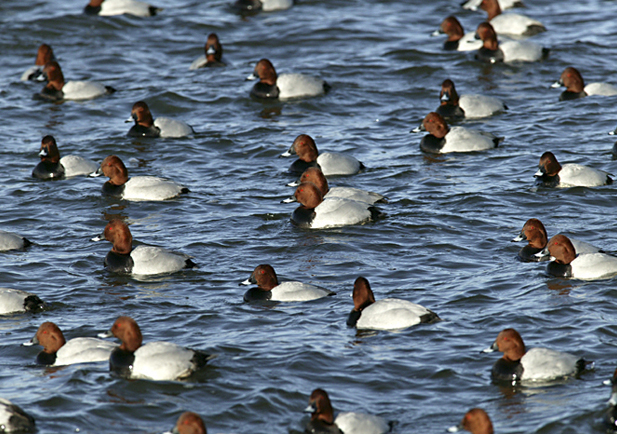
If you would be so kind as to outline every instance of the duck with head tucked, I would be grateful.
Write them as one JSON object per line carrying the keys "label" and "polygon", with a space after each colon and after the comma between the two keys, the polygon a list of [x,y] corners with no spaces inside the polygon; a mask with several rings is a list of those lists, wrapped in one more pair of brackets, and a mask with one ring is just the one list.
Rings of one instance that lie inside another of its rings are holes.
{"label": "duck with head tucked", "polygon": [[3,315],[11,313],[34,312],[38,312],[44,309],[46,305],[37,295],[21,290],[9,288],[0,288],[0,315]]}
{"label": "duck with head tucked", "polygon": [[35,423],[35,419],[18,406],[14,404],[10,401],[2,398],[0,398],[0,428],[2,433],[25,432],[32,432],[36,430]]}

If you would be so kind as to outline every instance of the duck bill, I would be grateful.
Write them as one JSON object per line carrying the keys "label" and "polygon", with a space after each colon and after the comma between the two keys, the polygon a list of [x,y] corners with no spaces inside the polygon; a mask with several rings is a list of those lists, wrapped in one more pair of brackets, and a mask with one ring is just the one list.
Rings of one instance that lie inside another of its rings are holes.
{"label": "duck bill", "polygon": [[101,333],[100,332],[97,336],[100,338],[108,338],[113,337],[113,334],[111,330],[108,330],[108,331]]}
{"label": "duck bill", "polygon": [[296,200],[295,196],[292,196],[288,198],[281,201],[281,203],[292,203],[297,202],[297,198]]}
{"label": "duck bill", "polygon": [[417,127],[411,130],[410,132],[413,133],[419,133],[425,131],[427,131],[426,130],[423,125],[424,124],[422,124]]}
{"label": "duck bill", "polygon": [[96,242],[105,240],[104,232],[100,234],[92,238],[91,237],[91,242],[92,241]]}
{"label": "duck bill", "polygon": [[482,349],[482,353],[490,353],[494,352],[498,350],[498,347],[496,342],[494,342],[491,346],[483,350]]}
{"label": "duck bill", "polygon": [[554,260],[554,257],[551,256],[547,248],[545,248],[539,252],[534,254],[535,257],[540,258],[550,257],[550,260]]}
{"label": "duck bill", "polygon": [[525,240],[526,240],[526,236],[522,233],[520,233],[520,234],[511,240],[511,242],[519,242]]}
{"label": "duck bill", "polygon": [[558,81],[554,82],[550,87],[551,88],[559,88],[563,86],[562,82]]}
{"label": "duck bill", "polygon": [[544,173],[541,169],[537,171],[533,176],[538,178],[539,177],[545,176],[544,175]]}
{"label": "duck bill", "polygon": [[25,342],[20,345],[22,346],[29,347],[34,345],[38,345],[39,343],[39,341],[37,337],[35,336],[29,341]]}
{"label": "duck bill", "polygon": [[258,79],[259,77],[253,73],[252,73],[244,79],[246,80],[244,81],[253,81]]}
{"label": "duck bill", "polygon": [[98,177],[104,174],[103,173],[101,166],[96,171],[89,174],[88,177]]}

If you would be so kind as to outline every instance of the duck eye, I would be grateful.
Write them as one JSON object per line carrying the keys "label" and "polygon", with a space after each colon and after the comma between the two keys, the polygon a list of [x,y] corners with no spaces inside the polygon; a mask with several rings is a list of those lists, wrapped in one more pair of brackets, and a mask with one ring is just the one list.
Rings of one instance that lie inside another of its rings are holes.
{"label": "duck eye", "polygon": [[265,270],[261,270],[261,274],[265,274]]}

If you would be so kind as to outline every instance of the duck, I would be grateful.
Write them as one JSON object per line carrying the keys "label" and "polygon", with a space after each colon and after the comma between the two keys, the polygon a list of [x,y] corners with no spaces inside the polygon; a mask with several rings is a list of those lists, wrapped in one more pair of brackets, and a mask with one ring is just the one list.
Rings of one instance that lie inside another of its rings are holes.
{"label": "duck", "polygon": [[61,366],[84,363],[96,362],[108,360],[111,353],[115,346],[112,342],[107,341],[95,338],[85,337],[73,338],[67,342],[60,328],[54,322],[44,322],[39,327],[34,337],[28,342],[21,345],[25,346],[40,345],[44,347],[42,351],[37,355],[36,362],[37,364],[49,366]]}
{"label": "duck", "polygon": [[89,81],[70,81],[65,83],[63,74],[60,66],[55,60],[46,64],[43,70],[43,73],[39,80],[48,79],[47,83],[40,93],[34,95],[35,99],[47,100],[57,102],[68,100],[85,100],[95,98],[115,92],[115,89],[97,82]]}
{"label": "duck", "polygon": [[124,377],[132,379],[144,379],[156,381],[173,381],[187,378],[199,369],[203,368],[214,356],[208,354],[203,351],[188,348],[169,342],[151,342],[142,346],[143,339],[139,326],[133,318],[126,316],[121,316],[116,319],[109,332],[98,335],[102,337],[115,337],[121,341],[121,345],[114,348],[109,358],[110,370]]}
{"label": "duck", "polygon": [[327,180],[323,173],[319,167],[308,167],[296,182],[289,183],[288,186],[295,187],[304,182],[310,182],[316,185],[321,192],[324,199],[335,198],[341,198],[354,200],[372,205],[376,203],[387,203],[387,199],[381,194],[350,187],[334,187],[330,188]]}
{"label": "duck", "polygon": [[345,154],[328,152],[324,153],[319,153],[315,142],[313,138],[306,134],[301,134],[296,137],[288,150],[281,155],[281,157],[289,157],[296,154],[299,158],[289,167],[289,172],[293,173],[302,174],[308,167],[319,167],[325,176],[349,175],[353,175],[358,173],[365,168],[364,164],[353,157]]}
{"label": "duck", "polygon": [[173,430],[168,431],[162,434],[207,434],[206,426],[202,419],[198,414],[191,412],[185,412],[179,417]]}
{"label": "duck", "polygon": [[0,398],[0,427],[3,433],[24,432],[28,432],[35,431],[35,420],[32,416],[28,414],[18,406],[6,399]]}
{"label": "duck", "polygon": [[147,17],[154,16],[162,10],[147,3],[136,0],[91,0],[84,9],[84,13],[88,15],[113,16],[128,14],[140,17]]}
{"label": "duck", "polygon": [[533,348],[527,351],[520,334],[514,328],[508,328],[501,331],[492,345],[483,351],[487,353],[497,351],[505,353],[493,366],[491,374],[494,381],[505,381],[514,383],[520,381],[548,381],[579,374],[585,369],[587,362],[577,356],[567,353],[545,348]]}
{"label": "duck", "polygon": [[131,115],[125,122],[127,123],[134,122],[134,124],[129,131],[127,135],[130,137],[161,137],[176,138],[188,136],[194,132],[192,127],[184,122],[164,117],[160,117],[154,120],[147,103],[143,101],[138,101],[132,106]]}
{"label": "duck", "polygon": [[38,312],[44,309],[46,305],[37,295],[21,290],[9,288],[0,288],[0,315],[3,315],[11,313]]}
{"label": "duck", "polygon": [[393,298],[388,298],[376,301],[368,280],[365,277],[359,276],[354,283],[353,296],[354,307],[350,313],[347,321],[347,325],[358,329],[381,330],[401,330],[422,323],[429,323],[440,320],[437,314],[423,306],[405,300]]}
{"label": "duck", "polygon": [[97,170],[98,165],[92,161],[77,155],[68,155],[61,158],[55,138],[49,134],[43,137],[39,153],[41,160],[33,170],[31,175],[35,178],[47,180],[48,179],[60,179],[83,175],[87,175]]}
{"label": "duck", "polygon": [[29,68],[23,73],[21,77],[21,81],[38,81],[38,78],[42,75],[44,67],[47,63],[51,62],[56,60],[52,47],[49,45],[44,43],[39,46],[37,52],[37,56],[35,60],[35,64]]}
{"label": "duck", "polygon": [[450,127],[442,116],[435,112],[430,112],[424,119],[421,125],[411,131],[415,133],[425,131],[429,133],[423,137],[420,143],[420,147],[422,151],[430,153],[436,153],[469,152],[486,150],[496,148],[504,139],[504,137],[498,137],[490,133],[473,130],[458,126]]}
{"label": "duck", "polygon": [[33,244],[30,240],[15,233],[7,231],[0,230],[0,251],[21,250],[26,248]]}
{"label": "duck", "polygon": [[562,73],[559,80],[551,85],[552,88],[566,87],[566,90],[562,92],[559,98],[560,101],[564,101],[582,98],[582,97],[595,95],[604,96],[612,96],[617,95],[617,86],[606,83],[592,83],[585,85],[584,81],[579,71],[573,67],[566,67]]}
{"label": "duck", "polygon": [[494,432],[492,423],[487,413],[482,408],[473,408],[467,412],[460,423],[456,426],[448,428],[447,432],[457,432],[463,430],[471,432],[473,434],[493,434]]}
{"label": "duck", "polygon": [[497,98],[488,96],[474,94],[458,96],[453,80],[445,79],[442,84],[440,94],[440,106],[434,111],[449,121],[464,119],[471,119],[487,117],[500,112],[507,110],[507,106]]}
{"label": "duck", "polygon": [[547,151],[542,154],[539,164],[539,169],[534,175],[537,185],[547,187],[567,188],[568,187],[592,187],[612,184],[613,180],[607,172],[582,165],[571,163],[561,165],[552,152]]}
{"label": "duck", "polygon": [[577,253],[570,239],[561,233],[552,237],[549,241],[546,248],[535,255],[539,257],[549,256],[551,261],[547,266],[547,274],[555,277],[572,278],[583,280],[607,279],[613,277],[617,272],[617,257],[603,253]]}
{"label": "duck", "polygon": [[307,424],[304,432],[308,434],[341,434],[345,433],[364,434],[383,434],[391,431],[391,425],[381,417],[364,413],[352,412],[345,412],[341,413],[334,419],[333,409],[328,395],[326,391],[318,388],[311,393],[308,407],[303,411],[311,413],[311,419]]}
{"label": "duck", "polygon": [[345,226],[350,225],[361,224],[375,220],[382,214],[377,208],[367,203],[338,197],[329,198],[324,200],[321,192],[317,186],[310,182],[304,182],[297,187],[294,196],[284,202],[299,202],[301,205],[293,213],[291,217],[292,223],[301,228],[320,229]]}
{"label": "duck", "polygon": [[256,267],[249,278],[241,283],[241,285],[248,285],[255,284],[259,286],[251,288],[244,294],[244,301],[248,302],[255,301],[274,301],[287,302],[308,301],[334,295],[335,293],[326,289],[313,285],[295,281],[288,281],[280,283],[275,271],[271,265],[267,264],[261,264]]}
{"label": "duck", "polygon": [[550,50],[530,41],[526,41],[510,40],[499,43],[496,32],[491,24],[484,22],[479,25],[476,32],[476,38],[481,39],[484,45],[475,53],[475,59],[485,63],[496,64],[494,63],[529,62],[533,62],[545,59],[548,55]]}
{"label": "duck", "polygon": [[604,382],[604,383],[612,386],[610,398],[608,402],[609,408],[606,412],[603,418],[603,421],[606,427],[613,432],[617,431],[617,369],[613,375],[611,379]]}
{"label": "duck", "polygon": [[174,181],[163,178],[151,176],[142,176],[128,177],[128,170],[120,158],[114,155],[110,155],[103,160],[99,168],[88,176],[93,177],[97,177],[103,175],[110,179],[104,183],[102,188],[103,194],[109,196],[131,201],[160,201],[170,199],[190,192],[189,189]]}
{"label": "duck", "polygon": [[261,11],[266,12],[289,9],[293,4],[293,0],[235,0],[233,7],[237,10],[242,13],[252,13]]}
{"label": "duck", "polygon": [[222,46],[216,33],[210,33],[207,38],[204,49],[205,54],[199,57],[193,61],[189,69],[194,70],[206,67],[219,67],[226,66],[226,62],[224,62],[222,58],[223,50]]}
{"label": "duck", "polygon": [[[518,236],[510,241],[517,242],[526,240],[529,243],[518,252],[518,258],[524,262],[534,262],[548,260],[549,256],[541,257],[535,256],[545,249],[548,243],[548,239],[547,232],[543,224],[539,219],[533,218],[526,221]],[[588,253],[597,253],[602,251],[600,249],[588,243],[580,241],[570,238],[577,254]]]}
{"label": "duck", "polygon": [[470,51],[477,50],[482,46],[482,42],[475,38],[475,32],[471,32],[465,33],[459,20],[454,16],[449,16],[443,20],[438,30],[433,33],[433,36],[437,36],[441,34],[446,34],[448,37],[443,46],[444,50],[459,51]]}
{"label": "duck", "polygon": [[546,31],[546,27],[539,21],[528,17],[524,15],[512,13],[502,14],[502,9],[499,4],[498,0],[482,0],[474,6],[469,9],[476,10],[478,6],[483,10],[487,12],[488,20],[498,34],[504,34],[514,36],[531,36]]}
{"label": "duck", "polygon": [[260,80],[253,87],[250,93],[251,96],[260,99],[285,99],[317,96],[323,94],[331,88],[323,79],[303,74],[295,73],[282,74],[278,76],[273,65],[270,60],[264,58],[258,61],[252,74],[248,76],[246,80]]}
{"label": "duck", "polygon": [[[519,0],[498,0],[499,5],[502,10],[520,7],[524,7],[524,3]],[[476,10],[480,5],[482,0],[468,0],[462,4],[462,8],[472,10]]]}
{"label": "duck", "polygon": [[105,256],[104,265],[110,272],[125,273],[140,275],[152,275],[177,272],[183,269],[197,268],[197,264],[186,254],[174,252],[160,247],[140,245],[133,249],[132,244],[132,235],[126,223],[118,219],[112,219],[106,226],[102,234],[91,239],[94,241],[107,240],[113,244],[111,251]]}

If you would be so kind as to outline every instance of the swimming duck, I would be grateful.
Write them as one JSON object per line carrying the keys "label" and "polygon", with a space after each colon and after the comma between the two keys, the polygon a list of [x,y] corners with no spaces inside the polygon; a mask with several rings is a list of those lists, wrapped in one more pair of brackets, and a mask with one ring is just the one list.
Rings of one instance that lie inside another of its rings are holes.
{"label": "swimming duck", "polygon": [[546,152],[541,155],[539,166],[539,170],[533,175],[536,179],[536,184],[547,187],[556,187],[560,188],[573,187],[592,187],[612,184],[613,180],[607,172],[578,164],[570,163],[562,165],[558,162],[555,156],[552,152]]}
{"label": "swimming duck", "polygon": [[92,161],[76,155],[68,155],[61,158],[55,138],[50,135],[46,135],[42,140],[39,155],[41,160],[33,170],[32,176],[41,179],[59,179],[82,175],[87,175],[98,169],[98,165]]}
{"label": "swimming duck", "polygon": [[302,174],[308,167],[319,167],[325,176],[346,175],[352,175],[357,173],[365,168],[364,164],[353,157],[345,154],[328,152],[324,153],[319,153],[315,142],[313,138],[306,134],[299,134],[290,147],[281,157],[288,157],[296,154],[299,158],[290,166],[289,171],[295,173]]}

